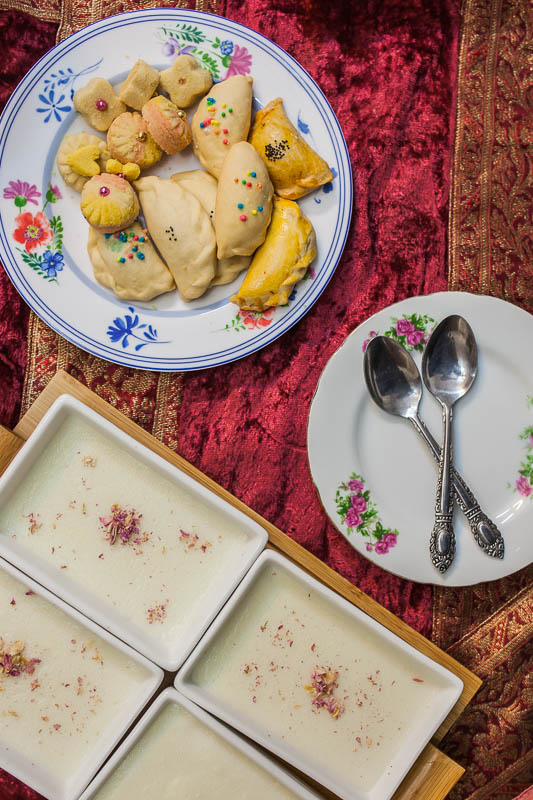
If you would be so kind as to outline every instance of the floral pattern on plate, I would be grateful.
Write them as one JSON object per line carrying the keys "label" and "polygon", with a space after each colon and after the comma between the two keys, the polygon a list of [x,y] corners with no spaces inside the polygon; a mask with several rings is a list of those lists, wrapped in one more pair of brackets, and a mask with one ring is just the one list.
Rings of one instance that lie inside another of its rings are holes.
{"label": "floral pattern on plate", "polygon": [[[526,452],[522,460],[518,471],[519,475],[515,482],[514,491],[517,491],[526,498],[533,498],[533,424],[525,428],[518,437],[525,442]],[[533,408],[533,395],[527,395],[526,402],[529,409]],[[511,484],[507,485],[511,488]]]}
{"label": "floral pattern on plate", "polygon": [[51,121],[61,122],[63,116],[72,110],[72,100],[75,90],[74,86],[77,79],[94,71],[99,67],[103,60],[102,57],[99,61],[79,71],[75,72],[69,67],[50,74],[44,81],[43,91],[37,96],[41,104],[36,109],[46,124]]}
{"label": "floral pattern on plate", "polygon": [[106,332],[112,343],[116,343],[120,342],[123,349],[127,349],[130,345],[130,337],[140,343],[135,345],[134,350],[138,352],[144,347],[150,344],[168,344],[172,340],[162,341],[158,341],[158,332],[152,325],[145,323],[141,323],[140,318],[133,307],[127,307],[131,314],[124,315],[124,317],[116,317],[108,327]]}
{"label": "floral pattern on plate", "polygon": [[188,54],[193,56],[203,67],[209,71],[215,81],[220,81],[236,75],[245,75],[250,74],[252,65],[252,56],[246,48],[229,39],[221,40],[218,36],[211,38],[202,31],[197,25],[182,23],[173,27],[163,26],[158,29],[157,36],[162,43],[162,51],[164,56],[173,60],[181,55]]}
{"label": "floral pattern on plate", "polygon": [[366,544],[366,550],[381,555],[387,554],[397,544],[398,530],[384,527],[379,518],[378,510],[370,497],[370,491],[364,488],[365,481],[361,475],[352,472],[349,480],[340,484],[336,492],[335,501],[337,511],[342,523],[346,528],[347,534],[351,535],[354,530],[368,540]]}
{"label": "floral pattern on plate", "polygon": [[[405,315],[401,318],[391,317],[391,326],[382,334],[397,341],[408,350],[414,350],[422,352],[429,337],[435,326],[435,319],[425,314],[421,315],[415,313],[410,315]],[[370,330],[368,338],[363,342],[362,349],[364,353],[371,339],[380,334],[379,331]]]}
{"label": "floral pattern on plate", "polygon": [[[41,210],[35,213],[30,210],[22,211],[14,218],[15,226],[12,237],[20,246],[15,248],[25,263],[40,276],[49,281],[58,283],[57,274],[63,270],[64,263],[62,251],[63,237],[63,224],[59,215],[54,215],[49,219],[44,213],[47,206],[55,203],[62,198],[59,188],[50,184],[45,194],[45,201]],[[3,199],[12,199],[16,208],[21,210],[29,203],[38,206],[38,199],[42,196],[36,185],[20,180],[10,181],[3,191]]]}

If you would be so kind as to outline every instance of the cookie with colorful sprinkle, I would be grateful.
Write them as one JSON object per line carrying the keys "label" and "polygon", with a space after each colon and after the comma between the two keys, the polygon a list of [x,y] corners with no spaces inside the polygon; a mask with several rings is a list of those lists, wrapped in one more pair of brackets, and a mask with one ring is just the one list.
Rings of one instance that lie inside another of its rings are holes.
{"label": "cookie with colorful sprinkle", "polygon": [[193,149],[203,167],[216,177],[220,177],[224,161],[233,144],[247,139],[251,121],[253,80],[251,76],[237,75],[229,78],[215,85],[207,96],[201,100],[192,121]]}
{"label": "cookie with colorful sprinkle", "polygon": [[273,190],[267,169],[257,152],[249,143],[243,141],[236,144],[230,149],[223,166],[218,185],[215,218],[218,258],[251,255],[263,242],[271,219]]}
{"label": "cookie with colorful sprinkle", "polygon": [[90,227],[88,241],[88,252],[93,268],[95,278],[99,283],[113,291],[116,296],[123,300],[138,301],[148,301],[175,288],[175,283],[171,273],[157,253],[149,238],[147,231],[136,221],[125,230],[113,234],[107,233],[103,234]]}

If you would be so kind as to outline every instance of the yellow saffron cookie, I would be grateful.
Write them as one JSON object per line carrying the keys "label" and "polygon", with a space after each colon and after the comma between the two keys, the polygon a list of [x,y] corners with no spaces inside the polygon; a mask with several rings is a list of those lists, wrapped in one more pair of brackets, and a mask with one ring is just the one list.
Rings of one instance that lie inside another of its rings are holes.
{"label": "yellow saffron cookie", "polygon": [[171,66],[160,73],[160,86],[169,95],[172,102],[181,108],[187,108],[195,103],[209,90],[213,83],[211,74],[200,65],[193,56],[185,54],[177,57]]}
{"label": "yellow saffron cookie", "polygon": [[136,193],[128,181],[115,175],[104,173],[90,179],[82,189],[81,198],[81,211],[91,226],[103,233],[113,233],[130,226],[139,214],[139,204]]}
{"label": "yellow saffron cookie", "polygon": [[297,202],[274,197],[274,205],[271,223],[264,243],[255,254],[247,274],[237,294],[229,298],[242,308],[255,311],[262,311],[268,307],[286,304],[294,286],[304,275],[309,265],[316,255],[316,239],[314,230],[310,222],[301,212]]}
{"label": "yellow saffron cookie", "polygon": [[119,98],[128,106],[140,111],[142,107],[153,95],[159,83],[159,71],[139,58],[130,71],[125,81],[122,85],[119,92]]}
{"label": "yellow saffron cookie", "polygon": [[[78,133],[65,136],[59,147],[56,160],[59,172],[66,184],[71,187],[80,192],[85,184],[92,175],[84,175],[77,171],[72,164],[72,158],[73,154],[86,147],[97,147],[99,152],[98,159],[98,171],[92,174],[96,174],[105,170],[105,164],[109,154],[105,141],[90,133]],[[73,159],[75,164],[77,159]]]}
{"label": "yellow saffron cookie", "polygon": [[257,150],[267,167],[276,193],[282,197],[295,200],[334,178],[327,162],[310,147],[286,116],[282,99],[277,98],[258,111],[255,117],[249,141]]}
{"label": "yellow saffron cookie", "polygon": [[139,165],[132,162],[128,162],[124,164],[115,159],[108,159],[106,163],[106,167],[105,171],[110,174],[114,174],[125,178],[129,181],[134,181],[140,176],[140,169]]}
{"label": "yellow saffron cookie", "polygon": [[78,112],[82,114],[87,123],[99,131],[107,131],[114,119],[126,110],[125,104],[116,96],[112,86],[108,81],[102,78],[93,78],[86,86],[76,91],[73,97],[74,106]]}
{"label": "yellow saffron cookie", "polygon": [[137,112],[125,112],[114,120],[108,131],[107,138],[108,149],[113,157],[123,163],[132,162],[138,164],[141,170],[150,167],[162,157],[162,151],[148,131],[146,123],[142,116]]}

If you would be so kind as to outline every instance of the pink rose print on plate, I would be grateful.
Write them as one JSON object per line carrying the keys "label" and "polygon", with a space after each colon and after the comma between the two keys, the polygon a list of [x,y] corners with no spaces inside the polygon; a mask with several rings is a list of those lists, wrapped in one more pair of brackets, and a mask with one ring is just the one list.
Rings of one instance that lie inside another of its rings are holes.
{"label": "pink rose print on plate", "polygon": [[415,329],[413,323],[407,319],[403,318],[397,321],[396,327],[396,331],[399,337],[405,335],[412,333]]}
{"label": "pink rose print on plate", "polygon": [[[513,486],[509,483],[507,484],[508,488],[514,488],[514,491],[518,491],[524,498],[533,498],[533,425],[528,425],[519,435],[519,439],[525,443],[525,452],[520,463],[518,470],[518,476]],[[529,394],[526,398],[526,405],[529,409],[533,408],[533,396]]]}
{"label": "pink rose print on plate", "polygon": [[420,330],[414,330],[406,333],[406,341],[408,345],[412,346],[416,346],[423,342],[424,338],[424,332]]}
{"label": "pink rose print on plate", "polygon": [[370,496],[370,491],[365,488],[365,482],[362,476],[352,473],[349,480],[340,484],[337,489],[335,499],[338,514],[342,524],[346,526],[348,537],[354,531],[361,535],[365,541],[365,552],[374,552],[378,555],[386,555],[397,543],[398,533],[396,529],[385,528],[379,518],[378,511]]}
{"label": "pink rose print on plate", "polygon": [[516,488],[523,496],[528,497],[532,494],[533,488],[530,484],[528,479],[524,476],[520,476],[516,482]]}
{"label": "pink rose print on plate", "polygon": [[252,57],[246,48],[235,44],[234,47],[231,62],[224,79],[240,74],[245,75],[250,73],[252,62]]}

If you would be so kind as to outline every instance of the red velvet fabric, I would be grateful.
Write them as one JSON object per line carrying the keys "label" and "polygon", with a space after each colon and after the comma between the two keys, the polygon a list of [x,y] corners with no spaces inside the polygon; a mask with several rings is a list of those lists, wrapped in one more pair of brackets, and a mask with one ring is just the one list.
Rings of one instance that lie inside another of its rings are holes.
{"label": "red velvet fabric", "polygon": [[353,222],[345,253],[332,281],[316,305],[296,327],[266,349],[243,360],[221,368],[186,375],[179,424],[179,452],[354,583],[426,635],[431,631],[432,587],[413,584],[393,576],[358,555],[327,519],[312,483],[306,455],[307,416],[313,393],[324,365],[348,334],[370,314],[402,298],[446,289],[446,233],[450,164],[454,118],[459,12],[457,0],[397,0],[325,3],[318,1],[270,0],[266,2],[226,0],[219,12],[264,33],[295,56],[324,90],[342,125],[352,160],[355,196]]}

